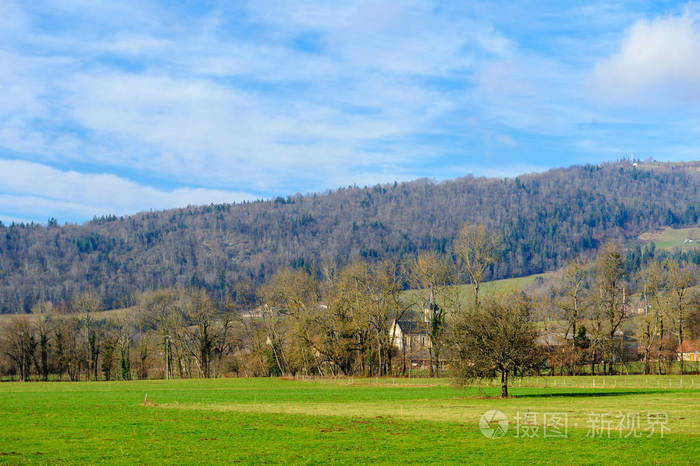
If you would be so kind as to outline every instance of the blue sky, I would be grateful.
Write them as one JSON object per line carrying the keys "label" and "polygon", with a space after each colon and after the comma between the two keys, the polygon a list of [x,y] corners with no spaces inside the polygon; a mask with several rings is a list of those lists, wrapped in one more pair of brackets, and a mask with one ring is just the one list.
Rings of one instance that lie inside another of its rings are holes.
{"label": "blue sky", "polygon": [[466,175],[509,176],[555,167],[634,157],[676,161],[697,159],[700,133],[700,6],[692,3],[661,2],[597,3],[565,2],[296,1],[180,1],[176,2],[67,0],[35,2],[0,0],[0,217],[1,221],[81,222],[100,214],[128,214],[146,210],[320,191],[350,184],[363,185],[426,177],[442,180]]}

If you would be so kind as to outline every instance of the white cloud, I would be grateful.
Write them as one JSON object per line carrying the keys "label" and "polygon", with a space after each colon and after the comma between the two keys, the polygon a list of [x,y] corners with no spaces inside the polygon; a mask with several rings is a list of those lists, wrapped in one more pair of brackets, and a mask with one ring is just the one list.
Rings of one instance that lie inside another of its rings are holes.
{"label": "white cloud", "polygon": [[[50,206],[88,218],[95,213],[134,211],[185,202],[229,196],[229,190],[270,195],[425,176],[451,177],[463,174],[461,167],[478,166],[481,159],[511,167],[514,162],[548,163],[525,159],[547,143],[568,149],[570,135],[597,116],[583,85],[600,50],[610,50],[611,33],[640,15],[631,8],[602,5],[557,9],[544,5],[512,5],[472,2],[346,0],[300,2],[292,0],[187,3],[123,0],[107,4],[86,0],[53,0],[47,3],[0,0],[0,89],[6,90],[0,102],[0,157],[27,159],[37,164],[33,170],[55,170],[48,178],[80,180],[62,185],[72,194],[64,200],[59,193],[6,192],[0,214],[24,219],[23,212],[9,210],[14,203],[49,211]],[[637,79],[640,67],[611,65],[630,62],[627,44],[645,39],[648,29],[667,42],[691,42],[697,36],[695,19],[690,14],[637,23],[630,31],[618,55],[599,65],[601,80]],[[92,194],[67,189],[108,175],[81,175],[84,166],[101,173],[120,173],[116,183],[132,183],[123,189],[140,195],[90,201]],[[697,61],[693,51],[681,56],[693,62],[673,73],[644,81],[642,86],[687,75],[689,90]],[[128,178],[174,187],[191,185],[209,188],[200,193],[150,188],[130,182]],[[596,140],[597,134],[576,134],[573,140]],[[550,165],[566,162],[547,153]],[[664,21],[678,22],[660,29]]]}
{"label": "white cloud", "polygon": [[481,113],[491,126],[503,125],[507,127],[539,133],[560,135],[569,133],[577,122],[584,121],[589,117],[590,113],[582,103],[581,80],[576,69],[562,64],[552,59],[521,51],[514,51],[501,58],[490,61],[482,65],[477,76],[477,85],[473,91],[473,99],[481,105]]}
{"label": "white cloud", "polygon": [[598,62],[595,66],[593,77],[596,90],[603,99],[613,103],[629,104],[634,106],[651,104],[656,105],[670,105],[700,100],[700,17],[689,8],[684,14],[658,17],[651,20],[643,19],[636,22],[629,28],[621,42],[619,51],[612,56]]}
{"label": "white cloud", "polygon": [[[0,147],[31,156],[32,160],[70,167],[75,161],[106,169],[136,169],[158,179],[216,187],[275,192],[303,189],[311,192],[368,178],[361,174],[372,170],[379,176],[408,176],[399,166],[401,160],[429,160],[435,150],[417,149],[404,141],[453,109],[453,94],[428,87],[421,80],[428,76],[462,79],[461,70],[473,64],[468,48],[502,49],[504,42],[492,29],[433,16],[429,3],[415,2],[401,6],[374,2],[314,7],[293,2],[280,6],[284,20],[276,25],[275,15],[254,16],[262,10],[270,11],[270,4],[250,10],[252,20],[277,28],[272,37],[257,42],[238,38],[221,29],[218,12],[169,29],[162,24],[146,29],[147,20],[124,5],[108,12],[115,20],[101,16],[99,8],[86,8],[83,1],[71,1],[59,7],[60,14],[86,16],[79,34],[42,34],[31,24],[9,42],[23,43],[27,48],[7,49],[0,84],[15,85],[14,101],[0,102],[0,113],[12,117],[0,122]],[[325,48],[322,53],[305,53],[289,45],[292,38],[310,29],[317,32]],[[101,36],[85,26],[94,23],[105,30]],[[122,66],[121,61],[147,64],[146,68]],[[119,19],[133,17],[133,24]]]}
{"label": "white cloud", "polygon": [[[379,166],[396,162],[411,151],[398,155],[396,148],[378,152],[364,152],[362,146],[384,138],[399,138],[422,127],[425,121],[448,109],[450,104],[439,95],[400,80],[388,78],[358,83],[341,96],[321,95],[306,100],[288,97],[254,95],[221,85],[210,79],[176,78],[169,76],[105,72],[74,77],[67,87],[67,109],[71,118],[93,135],[82,139],[85,148],[72,156],[84,162],[133,167],[156,176],[167,175],[184,183],[191,182],[221,186],[242,186],[259,191],[274,189],[307,178],[307,190],[321,189],[334,179],[341,184],[354,179],[351,174],[364,165]],[[359,106],[358,112],[346,111],[348,106]]]}
{"label": "white cloud", "polygon": [[129,56],[154,55],[163,51],[167,48],[174,46],[170,41],[141,34],[124,34],[118,33],[114,39],[98,45],[101,51],[106,51]]}
{"label": "white cloud", "polygon": [[72,171],[63,171],[44,165],[25,161],[0,159],[0,212],[11,213],[4,218],[20,218],[11,216],[13,212],[22,213],[22,217],[39,218],[54,216],[60,219],[81,219],[109,213],[120,215],[135,213],[149,208],[162,209],[192,205],[253,200],[259,197],[249,193],[188,187],[169,190],[161,190],[147,186],[110,174],[89,174]]}
{"label": "white cloud", "polygon": [[251,2],[248,6],[248,11],[252,18],[265,23],[271,23],[291,37],[300,32],[309,30],[319,34],[327,56],[337,63],[342,63],[344,69],[365,72],[371,71],[392,74],[422,76],[440,76],[455,70],[463,70],[473,66],[472,49],[481,47],[492,51],[502,49],[507,41],[488,26],[473,20],[437,13],[434,3],[421,0],[394,2],[370,0],[346,2],[300,2],[283,0],[265,3]]}

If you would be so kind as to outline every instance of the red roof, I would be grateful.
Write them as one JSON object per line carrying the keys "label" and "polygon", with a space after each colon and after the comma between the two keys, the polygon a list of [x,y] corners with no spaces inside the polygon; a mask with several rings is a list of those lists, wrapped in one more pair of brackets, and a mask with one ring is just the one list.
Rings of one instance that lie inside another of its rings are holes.
{"label": "red roof", "polygon": [[[690,353],[700,351],[700,340],[684,340],[682,343],[682,350],[685,354],[687,352]],[[676,351],[678,353],[682,352],[681,351],[681,347],[678,347]]]}

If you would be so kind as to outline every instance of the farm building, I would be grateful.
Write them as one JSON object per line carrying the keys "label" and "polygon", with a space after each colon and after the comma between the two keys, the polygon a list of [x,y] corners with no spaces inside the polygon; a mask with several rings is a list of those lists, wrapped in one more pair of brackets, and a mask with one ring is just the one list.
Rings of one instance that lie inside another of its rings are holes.
{"label": "farm building", "polygon": [[681,357],[684,361],[700,361],[700,340],[684,340],[681,345],[676,350],[677,356],[680,361]]}

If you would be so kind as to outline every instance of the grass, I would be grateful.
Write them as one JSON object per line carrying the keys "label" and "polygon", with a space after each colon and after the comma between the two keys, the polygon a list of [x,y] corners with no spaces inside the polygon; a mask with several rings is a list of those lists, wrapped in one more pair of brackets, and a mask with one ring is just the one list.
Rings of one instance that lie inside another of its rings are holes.
{"label": "grass", "polygon": [[[92,313],[92,318],[98,321],[104,320],[107,321],[117,321],[120,319],[127,319],[138,310],[136,307],[127,307],[129,308],[124,308],[109,310],[105,310]],[[0,324],[19,315],[25,316],[30,319],[36,319],[42,316],[41,314],[0,314]],[[84,318],[86,314],[80,313],[73,313],[71,314],[51,314],[51,317]]]}
{"label": "grass", "polygon": [[[265,463],[404,463],[468,463],[651,464],[693,464],[700,455],[700,376],[617,376],[613,377],[558,377],[526,378],[512,385],[512,399],[493,399],[499,388],[488,384],[472,389],[457,388],[444,379],[346,379],[324,380],[234,379],[77,383],[0,383],[0,462],[15,463]],[[647,414],[659,412],[669,416],[665,435],[624,436],[629,430],[603,432],[602,437],[589,438],[591,420],[606,414],[612,422],[620,414],[640,413],[640,431],[647,429]],[[482,414],[493,408],[502,411],[512,424],[504,437],[495,439],[486,438],[477,427]],[[567,413],[568,431],[565,438],[544,438],[544,413]],[[526,412],[539,429],[535,438],[515,437],[514,422]]]}
{"label": "grass", "polygon": [[[538,278],[543,279],[553,275],[554,271],[545,273],[491,281],[482,283],[480,289],[480,294],[486,295],[511,291],[520,291],[533,284]],[[407,303],[416,303],[420,306],[424,305],[428,298],[428,290],[408,290],[403,293],[402,298]],[[470,283],[451,287],[457,289],[461,302],[472,302],[474,293],[473,287]]]}
{"label": "grass", "polygon": [[[553,273],[551,272],[546,273],[486,282],[481,285],[481,293],[488,294],[507,291],[519,291],[534,283],[538,277],[545,278]],[[136,306],[135,307],[107,310],[93,313],[93,319],[100,320],[108,320],[115,321],[123,318],[127,318],[137,310]],[[403,293],[402,297],[406,303],[417,303],[421,308],[427,299],[427,291],[423,290],[409,290]],[[472,285],[467,284],[465,285],[456,285],[462,302],[470,302],[473,298],[473,290]],[[13,318],[17,314],[0,314],[0,324],[5,320]],[[83,317],[83,314],[69,314],[68,317]],[[28,318],[33,319],[38,316],[34,314],[26,314]]]}
{"label": "grass", "polygon": [[[651,241],[655,243],[656,248],[663,249],[680,249],[687,250],[700,247],[700,227],[695,227],[675,229],[666,227],[661,230],[640,235],[639,239],[646,241]],[[692,242],[686,243],[685,240],[692,240]]]}

